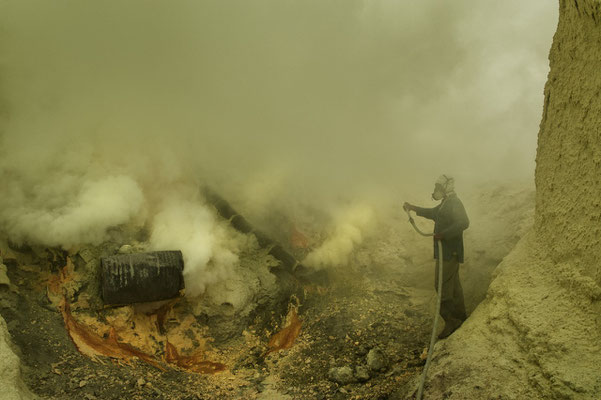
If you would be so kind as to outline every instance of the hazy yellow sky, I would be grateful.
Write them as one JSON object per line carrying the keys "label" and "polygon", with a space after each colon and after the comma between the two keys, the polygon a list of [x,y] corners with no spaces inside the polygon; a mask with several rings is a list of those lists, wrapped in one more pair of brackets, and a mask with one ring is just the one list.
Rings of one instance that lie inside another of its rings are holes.
{"label": "hazy yellow sky", "polygon": [[[354,195],[366,191],[410,186],[414,190],[429,190],[433,180],[443,171],[456,175],[458,183],[485,180],[532,178],[537,135],[548,63],[547,56],[556,24],[558,4],[554,2],[494,1],[398,1],[386,0],[128,1],[51,1],[5,0],[0,3],[0,93],[2,116],[0,153],[3,172],[0,225],[24,225],[15,215],[50,214],[50,219],[73,205],[73,197],[94,189],[94,182],[119,182],[122,193],[130,193],[128,179],[143,188],[195,179],[236,188],[258,179],[276,180],[281,190],[306,194]],[[120,217],[129,216],[129,207],[120,207]],[[112,176],[124,176],[126,180],[106,181]]]}

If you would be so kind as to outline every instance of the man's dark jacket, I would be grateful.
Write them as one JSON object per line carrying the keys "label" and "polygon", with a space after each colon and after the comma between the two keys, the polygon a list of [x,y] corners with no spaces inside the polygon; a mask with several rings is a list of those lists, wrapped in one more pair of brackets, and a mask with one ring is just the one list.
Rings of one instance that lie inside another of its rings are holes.
{"label": "man's dark jacket", "polygon": [[[455,255],[459,263],[464,263],[463,231],[469,227],[469,221],[464,207],[461,201],[455,194],[451,194],[443,200],[441,204],[433,208],[427,208],[415,207],[416,215],[435,221],[434,234],[442,234],[443,259],[447,261],[451,260]],[[434,240],[434,258],[438,260],[438,248]]]}

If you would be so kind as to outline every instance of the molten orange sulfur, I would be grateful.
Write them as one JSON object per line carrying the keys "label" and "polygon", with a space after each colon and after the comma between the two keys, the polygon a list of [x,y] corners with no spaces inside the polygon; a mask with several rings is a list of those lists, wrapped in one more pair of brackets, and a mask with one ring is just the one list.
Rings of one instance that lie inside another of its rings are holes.
{"label": "molten orange sulfur", "polygon": [[296,310],[292,308],[287,317],[287,324],[282,330],[272,336],[269,341],[268,346],[269,349],[267,354],[292,347],[301,330],[302,323],[298,317]]}

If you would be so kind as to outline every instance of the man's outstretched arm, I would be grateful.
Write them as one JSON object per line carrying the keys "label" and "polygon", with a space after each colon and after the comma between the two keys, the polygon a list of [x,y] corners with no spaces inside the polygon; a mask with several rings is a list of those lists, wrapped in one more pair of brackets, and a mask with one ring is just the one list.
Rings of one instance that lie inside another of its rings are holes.
{"label": "man's outstretched arm", "polygon": [[425,208],[419,207],[405,202],[404,207],[405,209],[414,211],[419,216],[429,219],[434,220],[438,209],[441,206],[439,205],[433,208]]}

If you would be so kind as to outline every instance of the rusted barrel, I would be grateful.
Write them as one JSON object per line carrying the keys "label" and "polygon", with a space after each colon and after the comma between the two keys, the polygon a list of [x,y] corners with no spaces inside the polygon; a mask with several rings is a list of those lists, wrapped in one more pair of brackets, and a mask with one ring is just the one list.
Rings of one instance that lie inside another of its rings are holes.
{"label": "rusted barrel", "polygon": [[101,258],[102,284],[102,296],[105,305],[118,305],[165,300],[179,296],[181,291],[184,287],[183,270],[184,266],[183,257],[181,251],[156,251],[146,253],[124,254]]}

